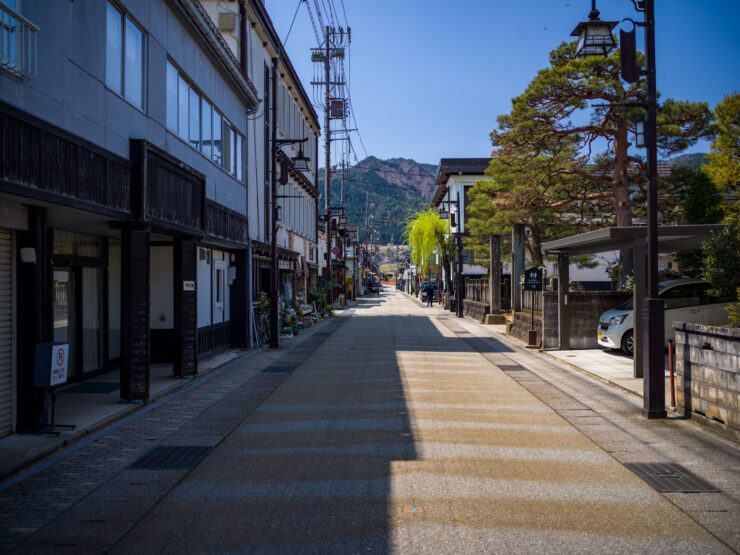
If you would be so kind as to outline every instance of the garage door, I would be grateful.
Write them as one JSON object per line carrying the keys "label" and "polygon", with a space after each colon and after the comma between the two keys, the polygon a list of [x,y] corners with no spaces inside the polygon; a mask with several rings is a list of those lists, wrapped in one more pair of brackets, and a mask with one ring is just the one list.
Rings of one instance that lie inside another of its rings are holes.
{"label": "garage door", "polygon": [[13,344],[12,331],[12,254],[11,231],[0,228],[0,438],[11,433],[13,406],[13,391],[12,348]]}

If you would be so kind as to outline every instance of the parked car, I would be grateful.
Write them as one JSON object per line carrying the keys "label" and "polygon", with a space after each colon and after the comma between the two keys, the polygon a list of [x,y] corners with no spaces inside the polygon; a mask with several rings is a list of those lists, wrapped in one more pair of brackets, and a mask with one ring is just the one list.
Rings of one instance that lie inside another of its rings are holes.
{"label": "parked car", "polygon": [[420,292],[420,299],[423,301],[427,301],[427,297],[426,290],[429,285],[431,285],[433,289],[433,296],[432,301],[435,302],[438,300],[438,286],[437,282],[431,281],[425,281],[421,283]]}
{"label": "parked car", "polygon": [[372,280],[368,286],[368,291],[371,293],[379,293],[380,289],[380,285],[379,281],[374,280],[373,282]]}
{"label": "parked car", "polygon": [[[659,297],[664,300],[664,310],[665,322],[664,327],[665,341],[674,339],[673,322],[683,322],[719,325],[729,325],[729,316],[725,309],[734,299],[726,297],[713,297],[708,294],[710,284],[700,279],[681,279],[659,283]],[[598,344],[604,347],[621,350],[630,355],[634,354],[634,337],[633,300],[631,298],[620,305],[603,313],[599,318],[598,331]]]}

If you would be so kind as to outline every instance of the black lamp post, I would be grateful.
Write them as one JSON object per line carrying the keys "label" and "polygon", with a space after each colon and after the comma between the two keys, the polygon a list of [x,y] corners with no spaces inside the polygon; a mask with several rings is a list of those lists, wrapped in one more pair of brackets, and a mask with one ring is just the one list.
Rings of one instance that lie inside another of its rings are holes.
{"label": "black lamp post", "polygon": [[[273,139],[272,166],[271,193],[272,200],[271,243],[271,267],[272,271],[269,295],[270,319],[270,348],[279,348],[279,314],[278,303],[279,281],[279,266],[277,254],[277,237],[278,221],[282,220],[282,207],[277,204],[278,198],[302,198],[302,195],[278,195],[276,170],[278,157],[282,151],[284,145],[300,144],[299,151],[297,156],[291,159],[294,170],[305,171],[309,169],[308,163],[309,159],[303,155],[302,144],[308,140],[307,136],[303,139]],[[281,174],[280,179],[282,183],[287,183],[287,163],[281,165]],[[273,108],[273,117],[276,117],[275,108]]]}
{"label": "black lamp post", "polygon": [[[646,82],[646,101],[642,106],[647,111],[644,123],[644,141],[647,148],[648,190],[647,207],[647,247],[648,269],[647,296],[643,304],[643,331],[644,397],[643,414],[648,418],[665,418],[667,414],[665,409],[664,372],[664,303],[658,296],[658,241],[657,208],[657,127],[656,123],[657,105],[655,54],[655,33],[654,0],[631,0],[636,10],[644,13],[644,22],[634,24],[645,28]],[[606,54],[615,47],[611,32],[616,23],[598,21],[599,12],[595,8],[595,0],[592,0],[592,8],[588,22],[580,22],[572,34],[579,36],[579,48],[577,53],[585,55]],[[609,40],[605,36],[605,27],[609,29]],[[643,129],[642,122],[638,122],[638,130]],[[622,67],[623,75],[626,68],[623,60]]]}
{"label": "black lamp post", "polygon": [[[458,190],[456,200],[441,201],[441,204],[448,204],[448,211],[442,211],[440,215],[444,218],[446,214],[449,214],[450,226],[456,228],[455,234],[456,256],[455,288],[456,306],[456,317],[463,317],[463,306],[462,299],[464,286],[462,273],[463,269],[462,252],[462,234],[460,230],[461,221],[460,200],[460,194]],[[451,205],[456,205],[455,213],[450,209]],[[457,215],[458,222],[455,221],[455,215]]]}

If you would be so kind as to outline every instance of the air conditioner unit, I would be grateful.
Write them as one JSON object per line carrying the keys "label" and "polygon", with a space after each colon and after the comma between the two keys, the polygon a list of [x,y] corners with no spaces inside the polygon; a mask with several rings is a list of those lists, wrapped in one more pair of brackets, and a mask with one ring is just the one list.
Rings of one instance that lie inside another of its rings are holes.
{"label": "air conditioner unit", "polygon": [[236,13],[218,13],[218,27],[220,31],[234,31],[236,27]]}

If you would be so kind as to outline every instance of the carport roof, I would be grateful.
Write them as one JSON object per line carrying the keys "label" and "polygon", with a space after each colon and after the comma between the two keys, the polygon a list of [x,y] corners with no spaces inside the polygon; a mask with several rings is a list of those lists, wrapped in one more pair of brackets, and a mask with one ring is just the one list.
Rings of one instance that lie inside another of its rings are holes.
{"label": "carport roof", "polygon": [[[636,242],[645,242],[647,234],[647,227],[641,226],[631,227],[609,227],[547,242],[542,245],[543,251],[548,254],[559,254],[567,256],[572,256],[624,249],[633,247]],[[701,243],[709,237],[710,233],[721,231],[724,226],[720,224],[702,224],[692,225],[658,226],[658,247],[660,252],[674,252],[682,250],[696,249],[701,247]]]}

